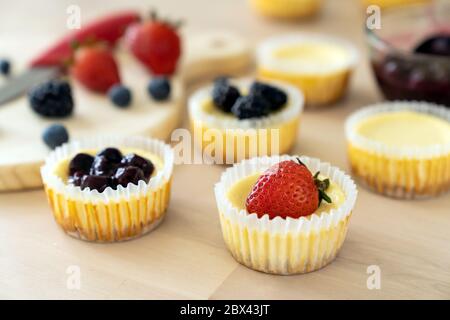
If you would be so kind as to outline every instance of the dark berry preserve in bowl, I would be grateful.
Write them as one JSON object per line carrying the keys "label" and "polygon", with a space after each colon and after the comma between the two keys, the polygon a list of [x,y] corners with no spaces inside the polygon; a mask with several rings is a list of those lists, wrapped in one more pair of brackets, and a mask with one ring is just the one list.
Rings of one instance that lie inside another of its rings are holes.
{"label": "dark berry preserve in bowl", "polygon": [[450,2],[437,1],[431,4],[411,5],[383,11],[381,17],[381,29],[374,29],[366,28],[370,50],[371,62],[376,80],[381,91],[387,100],[415,100],[432,102],[450,107]]}

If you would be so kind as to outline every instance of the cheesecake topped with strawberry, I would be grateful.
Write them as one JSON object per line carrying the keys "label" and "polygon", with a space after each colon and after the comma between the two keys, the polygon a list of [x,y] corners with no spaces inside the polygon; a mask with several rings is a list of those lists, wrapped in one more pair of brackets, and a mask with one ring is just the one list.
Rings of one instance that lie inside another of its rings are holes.
{"label": "cheesecake topped with strawberry", "polygon": [[339,206],[345,199],[345,195],[340,187],[318,171],[313,174],[299,159],[294,160],[286,160],[272,166],[262,173],[258,173],[247,176],[230,188],[227,195],[233,206],[240,209],[244,209],[250,214],[254,213],[260,218],[267,214],[271,220],[276,217],[286,218],[290,217],[295,219],[304,216],[309,216],[314,213],[319,214],[330,210]]}

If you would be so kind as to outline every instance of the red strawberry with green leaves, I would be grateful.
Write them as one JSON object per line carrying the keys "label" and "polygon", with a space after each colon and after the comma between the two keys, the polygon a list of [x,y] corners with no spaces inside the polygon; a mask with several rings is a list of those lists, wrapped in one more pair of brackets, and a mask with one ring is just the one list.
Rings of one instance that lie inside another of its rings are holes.
{"label": "red strawberry with green leaves", "polygon": [[120,83],[120,76],[116,61],[111,50],[108,46],[101,44],[94,44],[92,45],[83,45],[75,49],[75,51],[70,66],[70,74],[84,86],[89,89],[96,92],[105,93],[114,85]]}
{"label": "red strawberry with green leaves", "polygon": [[177,30],[178,26],[165,21],[159,20],[154,12],[151,19],[140,23],[135,23],[128,28],[125,35],[125,41],[131,51],[136,58],[145,65],[150,72],[155,75],[170,75],[175,72],[181,53],[181,41]]}
{"label": "red strawberry with green leaves", "polygon": [[319,171],[313,176],[307,167],[297,158],[298,162],[290,160],[284,161],[272,166],[261,175],[254,186],[246,201],[246,208],[249,213],[256,213],[260,218],[268,213],[270,219],[277,217],[288,218],[286,217],[297,218],[313,214],[318,208],[322,200],[331,203],[331,199],[326,195],[325,190],[329,187],[330,181],[326,179],[322,181],[318,179]]}

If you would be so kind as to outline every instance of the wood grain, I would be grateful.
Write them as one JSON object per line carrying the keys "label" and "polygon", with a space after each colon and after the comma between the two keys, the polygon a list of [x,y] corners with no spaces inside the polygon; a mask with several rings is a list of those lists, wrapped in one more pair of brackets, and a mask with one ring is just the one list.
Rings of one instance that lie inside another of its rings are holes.
{"label": "wood grain", "polygon": [[[346,241],[338,258],[329,266],[311,274],[285,277],[268,275],[250,270],[236,263],[226,250],[222,239],[212,186],[218,181],[224,166],[195,165],[180,165],[175,168],[172,199],[165,222],[154,232],[137,240],[113,245],[92,244],[72,239],[61,232],[54,222],[42,191],[34,191],[0,194],[0,298],[100,298],[163,299],[167,298],[220,299],[259,298],[288,299],[392,299],[424,298],[450,299],[450,258],[449,249],[450,235],[450,195],[422,201],[399,201],[374,194],[360,187],[359,195]],[[349,172],[345,150],[344,119],[357,108],[380,100],[369,67],[362,28],[363,18],[358,0],[327,1],[319,18],[293,24],[272,21],[254,15],[242,0],[192,0],[188,2],[156,0],[151,3],[164,13],[187,19],[187,31],[194,32],[211,28],[226,29],[239,33],[252,45],[268,36],[297,31],[322,32],[344,37],[356,44],[361,51],[363,59],[357,67],[348,96],[328,110],[308,111],[304,114],[296,146],[292,152],[321,158]],[[104,11],[104,1],[46,1],[52,8],[52,14],[47,17],[44,2],[30,3],[24,0],[8,1],[8,13],[0,13],[0,29],[3,36],[13,38],[30,34],[28,29],[33,29],[37,38],[48,40],[56,35],[55,25],[64,23],[66,5],[76,2],[80,5],[87,19]],[[66,270],[71,264],[81,267],[81,290],[69,290],[66,286],[67,277]],[[378,265],[381,269],[381,290],[369,290],[366,286],[368,265]],[[110,0],[107,9],[135,6],[145,9],[147,5],[137,1],[122,2]],[[23,21],[29,21],[29,28],[24,28]],[[15,51],[22,45],[17,39]],[[0,51],[5,49],[0,42]]]}

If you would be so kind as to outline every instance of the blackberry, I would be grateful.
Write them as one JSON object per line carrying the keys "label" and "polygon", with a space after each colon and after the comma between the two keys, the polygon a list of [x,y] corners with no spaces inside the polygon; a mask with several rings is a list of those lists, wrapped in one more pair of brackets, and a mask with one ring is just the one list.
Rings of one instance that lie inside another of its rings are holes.
{"label": "blackberry", "polygon": [[249,94],[251,95],[244,96],[237,99],[237,100],[230,111],[239,119],[245,119],[265,117],[270,113],[271,109],[269,102],[261,96],[257,95]]}
{"label": "blackberry", "polygon": [[28,94],[30,105],[35,112],[45,117],[58,118],[67,117],[72,113],[74,105],[72,96],[71,87],[67,81],[53,80],[39,85],[33,88]]}
{"label": "blackberry", "polygon": [[234,86],[230,85],[228,79],[224,77],[220,77],[214,81],[214,85],[212,93],[213,101],[216,107],[227,113],[231,112],[231,108],[232,108],[236,101],[241,95],[238,89]]}
{"label": "blackberry", "polygon": [[62,125],[58,124],[54,124],[45,129],[43,133],[42,138],[46,145],[52,149],[53,149],[65,143],[69,140],[69,135],[67,129]]}
{"label": "blackberry", "polygon": [[152,98],[157,101],[162,101],[166,100],[170,97],[171,89],[171,85],[169,81],[166,77],[157,77],[152,79],[151,79],[148,85],[147,89]]}
{"label": "blackberry", "polygon": [[286,104],[287,100],[287,96],[285,92],[273,86],[259,82],[254,82],[250,88],[250,94],[259,95],[261,96],[269,102],[272,111],[276,111]]}

